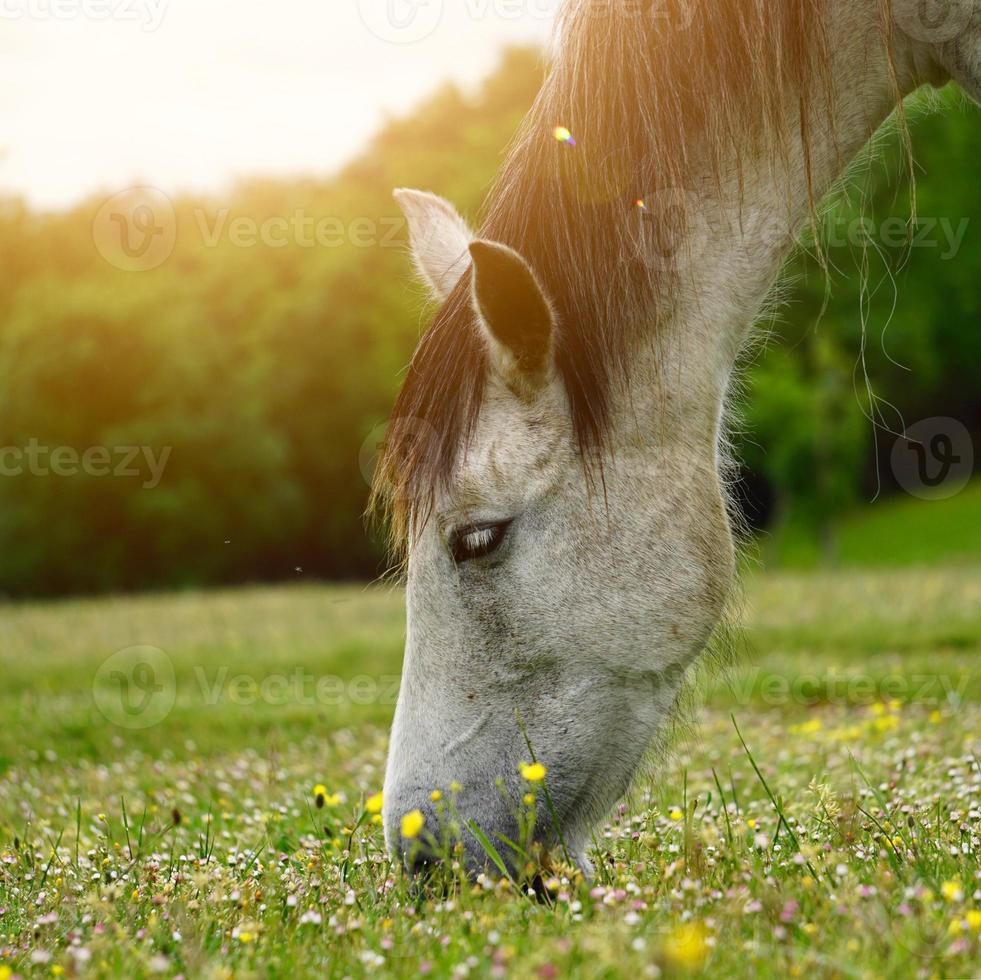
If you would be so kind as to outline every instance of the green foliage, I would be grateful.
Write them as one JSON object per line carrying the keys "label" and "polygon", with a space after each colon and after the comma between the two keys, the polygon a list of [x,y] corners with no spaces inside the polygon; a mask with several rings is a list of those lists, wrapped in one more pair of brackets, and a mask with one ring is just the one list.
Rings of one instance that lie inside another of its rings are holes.
{"label": "green foliage", "polygon": [[[360,158],[331,178],[243,183],[225,200],[180,198],[174,202],[178,238],[172,257],[151,272],[123,272],[105,261],[95,247],[91,223],[102,201],[92,201],[66,214],[38,215],[11,201],[0,210],[0,447],[150,447],[156,455],[171,447],[162,481],[151,490],[142,476],[0,476],[0,592],[16,596],[179,586],[312,575],[336,578],[370,577],[383,568],[383,550],[363,524],[372,433],[385,418],[425,321],[426,297],[413,281],[390,189],[405,184],[439,191],[474,216],[542,77],[539,52],[518,49],[472,98],[446,86],[409,118],[389,122]],[[830,534],[838,515],[871,490],[876,449],[852,380],[863,337],[856,259],[848,245],[830,249],[832,299],[816,328],[826,281],[813,259],[798,262],[792,298],[767,353],[748,368],[748,437],[740,448],[748,466],[773,488],[783,521]],[[944,413],[978,424],[976,365],[981,362],[976,271],[981,263],[981,239],[970,223],[955,261],[944,259],[940,249],[916,248],[900,275],[901,300],[884,344],[879,343],[893,300],[877,254],[871,267],[865,351],[876,394],[915,418]],[[974,111],[958,107],[916,122],[919,214],[958,222],[981,214],[981,188],[975,178],[977,120]],[[877,162],[869,198],[874,214],[902,213],[907,194]],[[307,224],[290,229],[285,246],[236,236],[236,220],[288,222],[299,213]],[[316,244],[317,222],[329,229],[326,243]],[[903,251],[893,247],[884,257],[894,267]]]}
{"label": "green foliage", "polygon": [[[98,200],[63,215],[41,217],[9,203],[0,218],[0,446],[25,448],[34,440],[44,447],[172,447],[164,478],[152,491],[138,478],[18,475],[0,478],[0,594],[50,594],[290,577],[300,573],[338,578],[372,576],[382,568],[382,548],[366,534],[362,517],[368,493],[362,444],[385,418],[419,335],[426,299],[414,283],[404,249],[405,233],[390,191],[403,184],[439,189],[470,211],[477,207],[506,146],[542,79],[538,51],[516,50],[472,100],[447,86],[409,119],[391,122],[358,160],[332,179],[253,183],[237,187],[229,201],[176,199],[177,243],[173,254],[160,268],[136,273],[117,270],[97,253],[91,231]],[[252,228],[297,214],[307,223],[290,230],[285,248],[235,235],[235,219],[247,218]],[[319,227],[326,228],[326,247],[316,244]]]}
{"label": "green foliage", "polygon": [[776,518],[792,535],[821,536],[827,558],[836,555],[834,525],[851,507],[896,487],[888,458],[898,432],[920,419],[940,415],[959,419],[977,436],[981,431],[981,403],[978,399],[977,369],[981,356],[977,271],[981,264],[981,191],[971,161],[978,149],[978,112],[952,87],[929,103],[917,101],[910,108],[917,177],[912,189],[898,134],[889,129],[874,152],[858,163],[826,212],[820,232],[829,272],[825,275],[812,247],[798,255],[787,270],[787,300],[770,335],[768,349],[755,357],[748,369],[742,458],[751,471],[766,478],[776,497]]}

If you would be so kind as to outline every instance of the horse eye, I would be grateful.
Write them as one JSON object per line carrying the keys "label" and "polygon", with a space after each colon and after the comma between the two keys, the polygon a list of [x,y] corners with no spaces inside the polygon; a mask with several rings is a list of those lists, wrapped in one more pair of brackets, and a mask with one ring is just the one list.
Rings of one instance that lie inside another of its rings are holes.
{"label": "horse eye", "polygon": [[452,532],[449,543],[450,551],[455,562],[461,563],[489,555],[499,548],[512,521],[508,520],[503,522],[464,526]]}

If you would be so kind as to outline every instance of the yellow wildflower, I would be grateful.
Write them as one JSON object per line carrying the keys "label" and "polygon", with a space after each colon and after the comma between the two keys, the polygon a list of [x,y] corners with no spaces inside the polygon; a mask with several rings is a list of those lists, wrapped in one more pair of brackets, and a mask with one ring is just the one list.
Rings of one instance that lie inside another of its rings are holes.
{"label": "yellow wildflower", "polygon": [[383,822],[382,816],[379,814],[375,814],[371,816],[371,823],[375,825],[381,825]]}
{"label": "yellow wildflower", "polygon": [[967,911],[965,918],[968,926],[973,933],[981,932],[981,911],[974,909]]}
{"label": "yellow wildflower", "polygon": [[526,793],[523,798],[523,803],[529,807],[533,806],[536,801],[535,795],[531,793]]}
{"label": "yellow wildflower", "polygon": [[676,966],[687,969],[696,969],[703,964],[708,955],[709,949],[705,927],[698,923],[688,923],[679,927],[669,934],[664,946],[665,957]]}
{"label": "yellow wildflower", "polygon": [[521,775],[526,781],[534,783],[543,781],[547,773],[546,767],[538,762],[530,764],[526,763],[520,763],[519,770]]}
{"label": "yellow wildflower", "polygon": [[379,792],[368,797],[365,806],[368,813],[373,814],[377,814],[381,812],[383,804],[383,792]]}
{"label": "yellow wildflower", "polygon": [[939,710],[933,710],[929,716],[929,721],[933,724],[937,724],[941,722],[943,718],[942,712]]}
{"label": "yellow wildflower", "polygon": [[821,718],[815,717],[803,723],[789,727],[789,734],[800,735],[809,735],[819,733],[823,728],[823,724]]}
{"label": "yellow wildflower", "polygon": [[451,793],[455,794],[459,794],[463,790],[463,786],[458,781],[454,780],[450,783],[450,789]]}
{"label": "yellow wildflower", "polygon": [[437,803],[441,801],[443,796],[442,792],[439,790],[435,790],[430,794],[430,798],[432,802]]}
{"label": "yellow wildflower", "polygon": [[404,838],[411,839],[417,837],[423,828],[425,821],[424,815],[418,810],[413,810],[403,816],[401,822],[401,833]]}
{"label": "yellow wildflower", "polygon": [[680,809],[676,807],[669,812],[669,816],[671,820],[677,822],[683,820],[683,813]]}
{"label": "yellow wildflower", "polygon": [[314,789],[313,793],[318,810],[326,805],[332,808],[337,806],[341,803],[341,798],[340,794],[336,793],[331,794],[323,784],[318,784]]}
{"label": "yellow wildflower", "polygon": [[960,882],[949,880],[942,883],[941,888],[941,893],[947,902],[957,902],[963,900],[963,892]]}
{"label": "yellow wildflower", "polygon": [[247,931],[243,931],[238,934],[237,938],[241,943],[245,944],[253,942],[256,937],[254,933]]}

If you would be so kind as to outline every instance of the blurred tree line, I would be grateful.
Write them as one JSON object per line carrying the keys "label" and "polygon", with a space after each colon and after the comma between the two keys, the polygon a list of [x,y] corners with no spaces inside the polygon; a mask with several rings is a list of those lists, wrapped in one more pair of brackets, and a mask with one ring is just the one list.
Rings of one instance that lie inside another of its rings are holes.
{"label": "blurred tree line", "polygon": [[[426,299],[411,274],[390,189],[401,184],[435,190],[475,215],[512,134],[538,89],[542,68],[538,51],[515,49],[477,93],[468,96],[448,85],[406,119],[390,121],[360,157],[331,179],[260,181],[237,187],[226,199],[175,199],[177,238],[171,258],[150,271],[122,272],[97,252],[92,228],[103,199],[54,215],[35,214],[13,200],[0,206],[0,447],[110,447],[172,447],[161,481],[150,489],[146,476],[106,475],[93,466],[69,476],[45,475],[20,461],[22,472],[0,476],[0,594],[15,596],[125,590],[298,577],[365,578],[383,569],[383,548],[363,527],[370,456],[426,317]],[[844,200],[831,214],[830,281],[812,256],[796,259],[789,297],[766,349],[750,359],[738,446],[745,465],[747,511],[759,523],[796,523],[830,537],[836,515],[875,492],[877,470],[888,490],[888,437],[874,444],[867,393],[856,366],[865,335],[865,363],[880,405],[894,404],[909,421],[933,414],[953,415],[978,432],[981,335],[978,331],[981,191],[977,177],[979,120],[952,95],[953,111],[914,122],[920,218],[969,224],[956,247],[936,227],[911,251],[873,231],[874,248],[861,249],[847,230],[858,216],[910,216],[898,149],[890,146],[876,164],[865,208]],[[883,338],[893,303],[892,276],[900,292],[900,303]],[[856,269],[867,262],[867,295],[862,296]],[[8,454],[0,463],[16,470],[17,460]]]}

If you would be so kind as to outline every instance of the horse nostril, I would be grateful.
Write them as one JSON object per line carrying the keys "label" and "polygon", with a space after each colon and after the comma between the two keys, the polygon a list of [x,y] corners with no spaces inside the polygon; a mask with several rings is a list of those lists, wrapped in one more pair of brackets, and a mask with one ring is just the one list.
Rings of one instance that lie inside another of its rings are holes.
{"label": "horse nostril", "polygon": [[428,801],[424,803],[411,798],[404,804],[393,806],[389,821],[389,837],[391,854],[399,860],[405,869],[413,875],[429,870],[438,863],[438,856],[433,853],[433,847],[441,839],[442,831],[440,818]]}
{"label": "horse nostril", "polygon": [[432,854],[420,847],[416,847],[409,851],[403,858],[407,870],[412,876],[429,877],[439,866],[439,860]]}
{"label": "horse nostril", "polygon": [[[422,797],[416,785],[408,792],[393,788],[386,820],[388,842],[392,858],[413,877],[433,879],[461,870],[469,876],[475,876],[482,872],[499,873],[498,860],[510,865],[513,857],[502,842],[518,839],[519,831],[516,821],[498,801],[477,797],[470,799],[462,794],[454,795],[452,805]],[[481,837],[493,842],[499,858],[493,861],[481,843]],[[471,823],[478,825],[479,833],[475,834],[471,828]]]}

